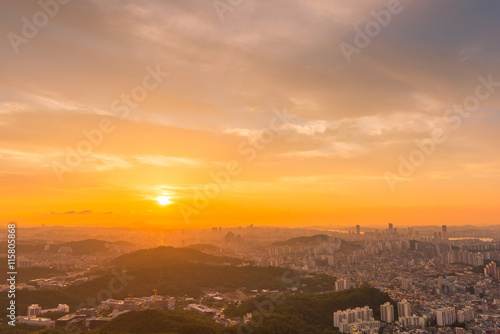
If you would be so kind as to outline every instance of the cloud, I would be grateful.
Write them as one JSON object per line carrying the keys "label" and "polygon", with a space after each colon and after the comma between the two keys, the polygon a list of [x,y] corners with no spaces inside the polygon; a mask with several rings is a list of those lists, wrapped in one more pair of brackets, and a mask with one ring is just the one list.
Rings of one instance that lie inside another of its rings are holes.
{"label": "cloud", "polygon": [[140,163],[166,167],[171,167],[177,165],[197,166],[203,164],[202,162],[198,160],[179,157],[170,157],[158,155],[153,156],[149,155],[142,156],[137,156],[133,157]]}

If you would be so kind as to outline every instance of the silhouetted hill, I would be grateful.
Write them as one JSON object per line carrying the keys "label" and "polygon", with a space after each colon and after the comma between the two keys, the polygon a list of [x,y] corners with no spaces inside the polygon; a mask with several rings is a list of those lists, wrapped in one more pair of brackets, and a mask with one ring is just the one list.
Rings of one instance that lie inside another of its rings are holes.
{"label": "silhouetted hill", "polygon": [[[18,306],[21,311],[31,304],[39,304],[44,308],[51,308],[56,307],[58,303],[67,303],[72,309],[79,304],[86,301],[90,298],[96,298],[99,291],[107,291],[111,283],[117,285],[117,276],[125,275],[129,279],[125,280],[126,286],[122,289],[118,289],[108,298],[121,299],[126,298],[130,292],[135,296],[153,296],[153,290],[156,286],[160,295],[199,297],[207,291],[230,292],[245,287],[247,291],[264,289],[285,291],[291,287],[290,283],[299,280],[305,284],[298,288],[305,292],[315,292],[332,291],[335,283],[335,278],[324,274],[306,275],[302,272],[276,267],[268,267],[220,265],[229,261],[235,263],[242,262],[237,259],[213,256],[191,249],[183,248],[161,247],[156,249],[144,250],[121,256],[114,261],[115,267],[94,279],[78,285],[72,285],[59,290],[39,290],[33,291],[25,290],[19,291]],[[2,294],[0,298],[0,303],[8,303],[7,294]],[[0,316],[6,314],[5,310],[0,312]]]}
{"label": "silhouetted hill", "polygon": [[170,265],[184,263],[217,264],[233,264],[231,265],[241,264],[242,260],[234,258],[228,257],[217,256],[206,254],[198,250],[189,248],[159,247],[157,248],[140,250],[135,252],[123,255],[118,257],[112,261],[113,265],[130,269],[134,269],[146,267],[156,267],[160,265]]}

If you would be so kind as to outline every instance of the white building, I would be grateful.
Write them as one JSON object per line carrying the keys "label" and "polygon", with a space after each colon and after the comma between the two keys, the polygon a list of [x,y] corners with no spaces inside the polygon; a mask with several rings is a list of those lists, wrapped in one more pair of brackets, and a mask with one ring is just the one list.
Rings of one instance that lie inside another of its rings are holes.
{"label": "white building", "polygon": [[359,321],[365,321],[373,319],[373,310],[366,306],[362,308],[359,307],[355,309],[346,309],[348,310],[334,312],[333,317],[334,323],[334,327],[339,327],[342,322],[345,322],[349,324]]}
{"label": "white building", "polygon": [[380,321],[375,321],[373,317],[373,310],[366,306],[362,308],[359,307],[355,309],[346,309],[348,310],[334,312],[333,317],[334,327],[338,327],[340,332],[344,333],[348,333],[361,332],[366,333],[377,332],[381,325]]}
{"label": "white building", "polygon": [[382,321],[388,323],[393,323],[394,321],[394,307],[388,302],[380,306],[381,318]]}
{"label": "white building", "polygon": [[403,300],[397,304],[398,310],[398,319],[400,319],[404,317],[407,318],[411,316],[411,304],[405,299]]}
{"label": "white building", "polygon": [[454,324],[456,322],[456,318],[455,309],[451,307],[447,307],[449,308],[444,308],[436,311],[437,323],[440,326],[446,326]]}
{"label": "white building", "polygon": [[57,308],[41,310],[40,313],[43,314],[49,312],[62,312],[69,313],[69,306],[66,304],[58,304],[58,306]]}
{"label": "white building", "polygon": [[399,324],[400,326],[405,328],[412,327],[416,327],[425,328],[427,320],[427,317],[419,317],[415,315],[414,315],[410,317],[399,317]]}
{"label": "white building", "polygon": [[48,327],[54,327],[55,322],[50,319],[46,318],[42,318],[34,317],[33,318],[18,316],[20,317],[16,317],[16,323],[21,324],[25,324],[33,326]]}
{"label": "white building", "polygon": [[31,304],[27,309],[27,317],[30,318],[34,318],[38,316],[41,312],[41,307],[37,304]]}
{"label": "white building", "polygon": [[381,322],[379,321],[372,320],[370,321],[364,321],[352,323],[349,324],[345,322],[340,324],[339,331],[342,333],[348,333],[352,334],[359,333],[378,333],[378,331],[381,327]]}

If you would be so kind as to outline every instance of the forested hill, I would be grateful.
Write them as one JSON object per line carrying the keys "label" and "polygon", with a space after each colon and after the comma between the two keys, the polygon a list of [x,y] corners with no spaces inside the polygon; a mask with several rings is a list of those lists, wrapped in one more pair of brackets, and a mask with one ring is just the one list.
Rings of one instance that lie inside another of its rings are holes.
{"label": "forested hill", "polygon": [[211,264],[227,264],[234,265],[241,264],[243,261],[239,259],[229,257],[210,255],[195,249],[189,248],[159,247],[157,248],[140,250],[135,252],[119,256],[111,262],[113,265],[130,269],[137,269],[147,267],[156,267],[160,265],[168,265],[188,263]]}

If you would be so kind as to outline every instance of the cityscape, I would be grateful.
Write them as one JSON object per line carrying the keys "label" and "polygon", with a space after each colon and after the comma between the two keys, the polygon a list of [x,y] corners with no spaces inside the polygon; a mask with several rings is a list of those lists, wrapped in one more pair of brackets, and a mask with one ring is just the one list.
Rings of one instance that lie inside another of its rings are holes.
{"label": "cityscape", "polygon": [[0,2],[0,214],[0,334],[500,334],[500,0],[17,0]]}
{"label": "cityscape", "polygon": [[[97,331],[127,313],[155,311],[169,312],[184,311],[210,320],[216,330],[226,333],[257,332],[259,323],[264,323],[295,298],[310,298],[343,295],[342,300],[320,311],[328,316],[321,322],[328,323],[330,332],[349,333],[498,333],[500,322],[500,231],[499,227],[447,226],[402,227],[389,223],[386,228],[372,228],[359,225],[333,230],[329,226],[312,228],[276,228],[265,226],[214,227],[205,229],[165,230],[160,233],[130,228],[114,233],[112,228],[107,233],[98,229],[44,226],[27,228],[18,248],[22,250],[18,260],[20,282],[16,285],[23,307],[15,318],[17,325],[73,331]],[[192,289],[181,281],[188,279],[190,265],[206,272],[200,278],[202,289]],[[108,240],[88,239],[58,243],[58,239],[80,238],[82,233],[87,236],[97,234]],[[366,299],[349,296],[353,293],[366,294]],[[229,270],[234,277],[225,277],[221,270]],[[0,287],[2,293],[10,290],[7,284]],[[240,270],[248,277],[238,281]],[[346,303],[352,307],[340,308]],[[151,271],[138,276],[144,270]]]}

